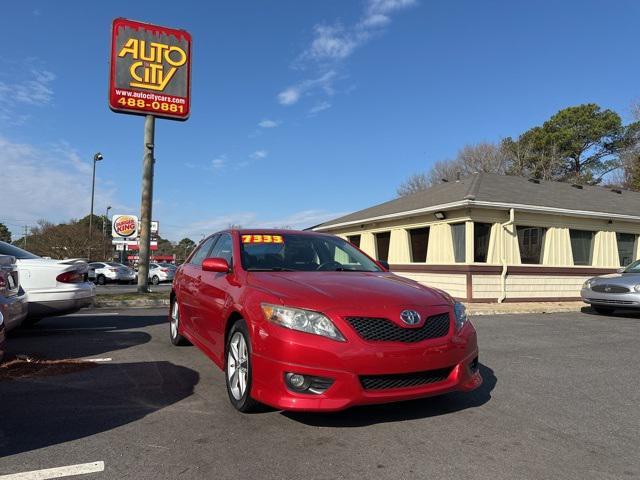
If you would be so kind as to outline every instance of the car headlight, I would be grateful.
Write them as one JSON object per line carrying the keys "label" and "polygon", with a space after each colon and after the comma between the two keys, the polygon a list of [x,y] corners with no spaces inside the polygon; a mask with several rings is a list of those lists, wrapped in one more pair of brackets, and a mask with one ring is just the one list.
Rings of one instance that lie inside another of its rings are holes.
{"label": "car headlight", "polygon": [[590,279],[586,281],[585,281],[583,285],[583,288],[586,289],[590,289],[592,285],[593,281],[594,280]]}
{"label": "car headlight", "polygon": [[463,304],[459,302],[454,302],[455,325],[457,331],[461,330],[463,326],[467,323],[468,317],[466,312],[466,308]]}
{"label": "car headlight", "polygon": [[638,284],[634,286],[634,289],[635,291],[640,293],[640,284]]}
{"label": "car headlight", "polygon": [[345,341],[345,339],[329,318],[322,314],[314,311],[262,303],[261,307],[267,320],[283,327],[308,333],[324,336],[339,341]]}

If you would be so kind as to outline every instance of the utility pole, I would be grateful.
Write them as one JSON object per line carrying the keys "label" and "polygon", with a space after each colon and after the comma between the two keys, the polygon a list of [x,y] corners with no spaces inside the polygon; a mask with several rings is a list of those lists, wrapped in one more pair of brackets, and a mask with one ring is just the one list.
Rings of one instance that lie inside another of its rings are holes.
{"label": "utility pole", "polygon": [[150,238],[153,192],[154,160],[154,149],[155,117],[152,115],[146,115],[145,119],[144,134],[144,145],[143,168],[141,208],[140,231],[139,254],[138,285],[138,292],[143,293],[149,293],[148,278],[150,254]]}
{"label": "utility pole", "polygon": [[24,227],[24,234],[23,238],[24,242],[24,248],[26,251],[27,245],[27,241],[28,227],[26,224]]}
{"label": "utility pole", "polygon": [[103,257],[106,261],[106,224],[109,219],[108,217],[109,213],[109,210],[113,207],[109,206],[108,206],[106,210],[105,216],[103,222],[103,233]]}
{"label": "utility pole", "polygon": [[91,262],[91,252],[92,230],[92,222],[94,207],[95,178],[96,166],[96,162],[103,160],[103,155],[98,151],[93,158],[93,174],[92,183],[91,202],[91,206],[89,222],[89,235],[88,256],[87,260]]}

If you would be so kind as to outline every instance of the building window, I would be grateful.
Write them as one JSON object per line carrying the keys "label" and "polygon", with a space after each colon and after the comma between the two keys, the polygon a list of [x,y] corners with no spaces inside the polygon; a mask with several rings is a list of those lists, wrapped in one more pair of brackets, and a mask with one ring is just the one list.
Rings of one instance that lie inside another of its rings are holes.
{"label": "building window", "polygon": [[624,267],[628,265],[634,261],[635,257],[636,235],[632,234],[624,233],[616,233],[620,266]]}
{"label": "building window", "polygon": [[352,244],[358,248],[360,248],[360,245],[361,235],[349,235],[351,236],[347,236],[347,240]]}
{"label": "building window", "polygon": [[466,234],[465,236],[466,228],[465,223],[460,223],[456,224],[452,224],[451,226],[453,245],[454,255],[454,259],[456,263],[461,263],[465,262],[465,248]]}
{"label": "building window", "polygon": [[383,261],[388,261],[388,257],[390,241],[390,232],[381,232],[375,233],[376,247],[377,259]]}
{"label": "building window", "polygon": [[516,230],[519,246],[521,263],[526,264],[540,264],[542,251],[544,240],[544,236],[547,228],[523,226],[516,226]]}
{"label": "building window", "polygon": [[419,228],[409,230],[411,253],[411,262],[426,262],[429,236],[429,227]]}
{"label": "building window", "polygon": [[570,236],[573,259],[574,265],[582,266],[583,265],[591,265],[592,260],[594,233],[593,231],[578,230],[570,229]]}
{"label": "building window", "polygon": [[492,224],[484,223],[474,223],[474,262],[481,263],[486,263]]}

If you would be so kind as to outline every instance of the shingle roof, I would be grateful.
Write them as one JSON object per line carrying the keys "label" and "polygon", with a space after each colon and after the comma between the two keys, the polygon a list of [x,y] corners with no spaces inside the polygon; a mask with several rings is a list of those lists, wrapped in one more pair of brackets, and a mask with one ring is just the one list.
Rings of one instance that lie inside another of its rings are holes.
{"label": "shingle roof", "polygon": [[546,208],[631,216],[640,218],[640,193],[621,189],[619,194],[609,188],[597,186],[585,186],[578,188],[568,183],[541,180],[535,181],[522,177],[483,173],[475,173],[455,182],[447,182],[436,185],[424,191],[395,199],[324,223],[314,228],[320,229],[341,224],[368,220],[395,214],[466,201],[471,205],[485,202],[536,207],[542,210]]}

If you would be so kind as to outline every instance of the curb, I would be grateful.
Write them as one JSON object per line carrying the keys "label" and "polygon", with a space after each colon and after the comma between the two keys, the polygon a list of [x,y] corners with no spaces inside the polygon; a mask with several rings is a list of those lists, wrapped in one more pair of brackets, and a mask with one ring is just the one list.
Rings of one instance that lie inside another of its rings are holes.
{"label": "curb", "polygon": [[142,308],[165,307],[169,306],[169,298],[163,299],[146,299],[124,300],[110,300],[96,299],[92,306],[95,308]]}

